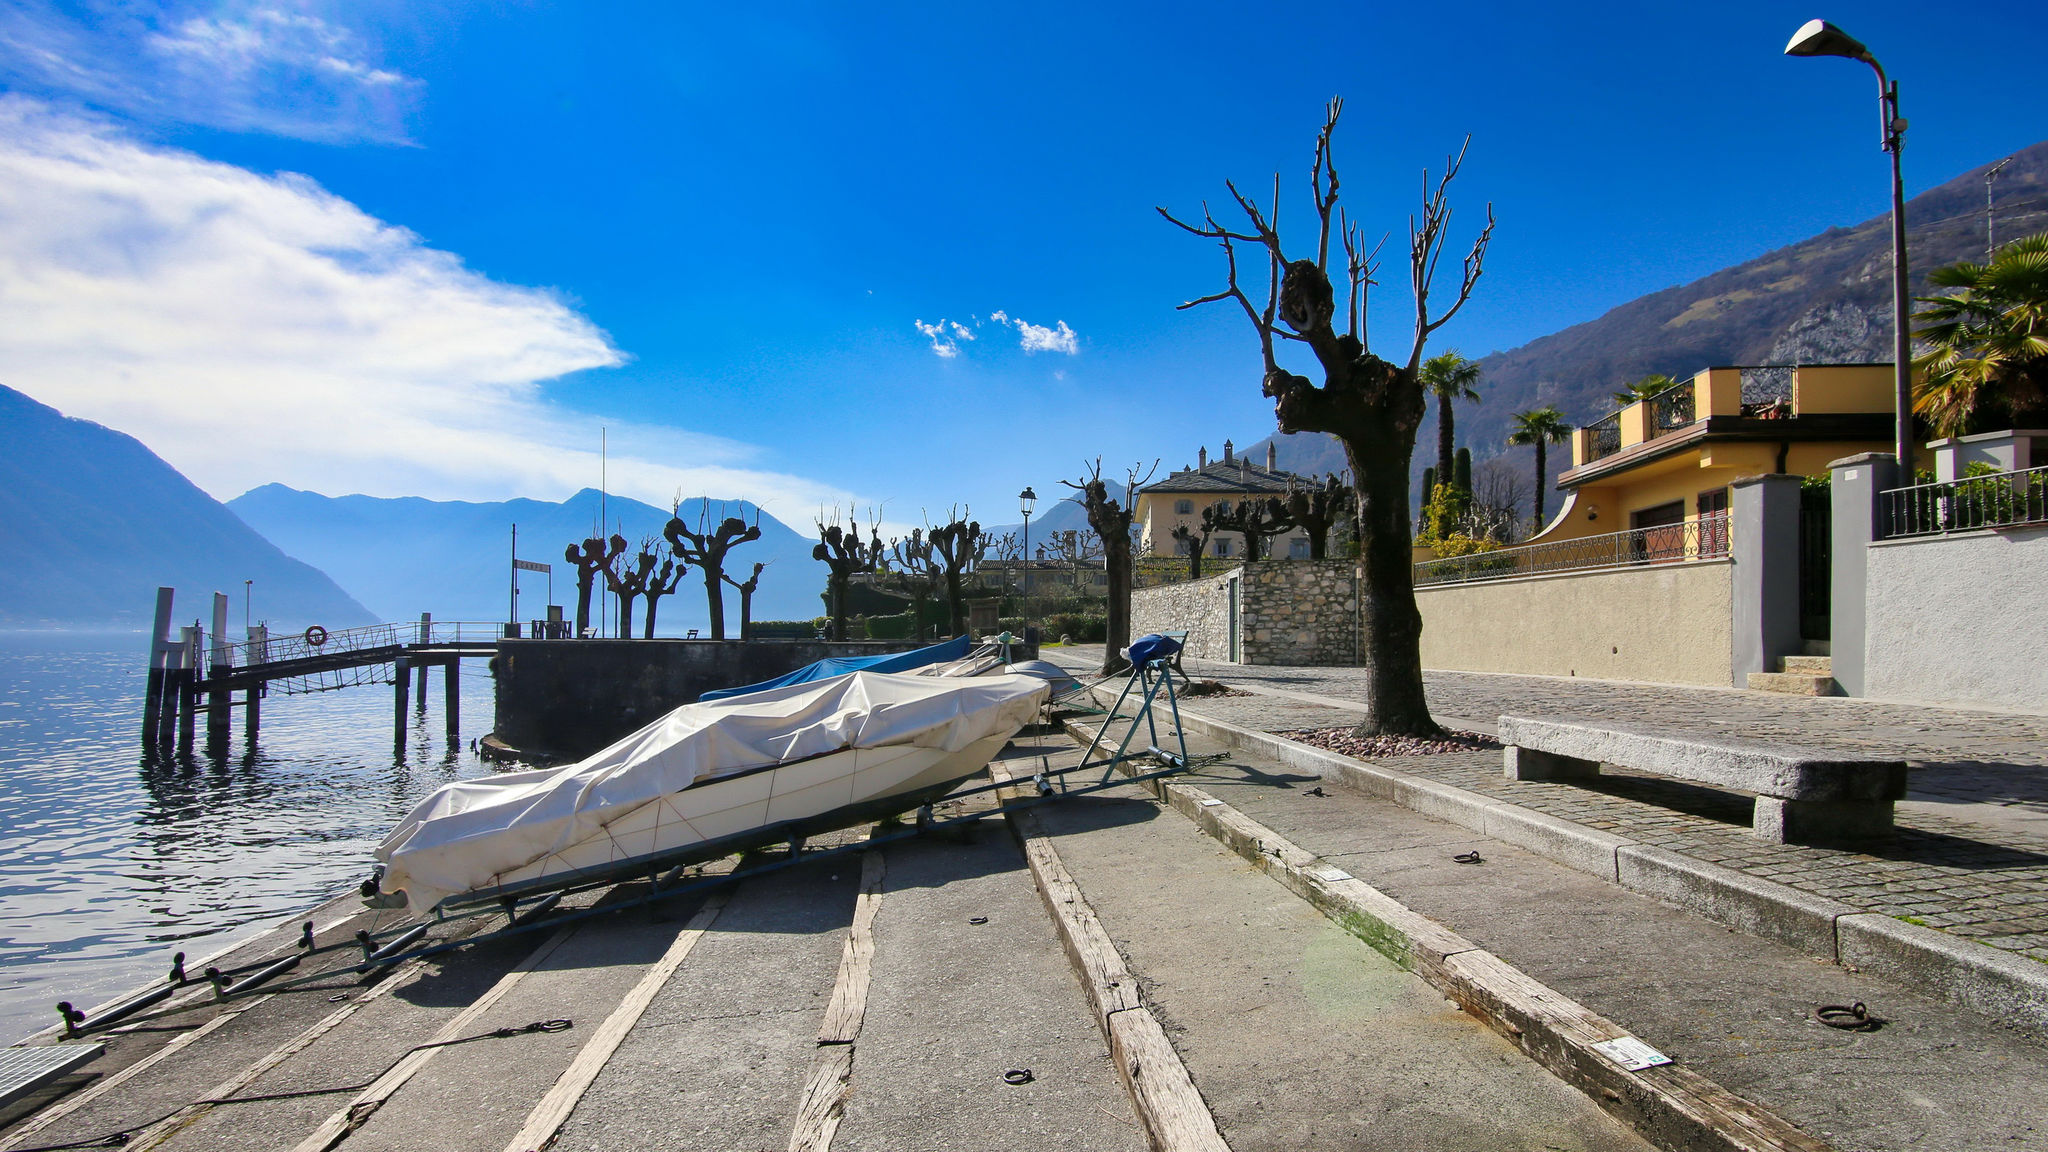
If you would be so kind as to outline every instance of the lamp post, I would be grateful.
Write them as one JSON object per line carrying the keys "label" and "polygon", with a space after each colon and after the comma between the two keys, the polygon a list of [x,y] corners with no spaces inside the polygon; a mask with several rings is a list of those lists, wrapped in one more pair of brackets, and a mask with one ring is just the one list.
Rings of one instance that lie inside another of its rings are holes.
{"label": "lamp post", "polygon": [[[1029,600],[1029,564],[1030,556],[1029,521],[1037,500],[1035,493],[1028,485],[1019,495],[1020,508],[1023,516],[1023,545],[1020,555],[1023,565],[1023,570],[1020,576],[1020,594],[1028,606]],[[1028,621],[1028,610],[1026,616]]]}
{"label": "lamp post", "polygon": [[1911,476],[1912,405],[1908,297],[1908,258],[1900,157],[1907,121],[1899,115],[1898,84],[1888,79],[1881,65],[1863,44],[1826,21],[1815,19],[1802,26],[1785,46],[1786,56],[1835,56],[1860,60],[1871,66],[1879,81],[1882,149],[1891,155],[1895,388],[1895,451],[1901,471]]}

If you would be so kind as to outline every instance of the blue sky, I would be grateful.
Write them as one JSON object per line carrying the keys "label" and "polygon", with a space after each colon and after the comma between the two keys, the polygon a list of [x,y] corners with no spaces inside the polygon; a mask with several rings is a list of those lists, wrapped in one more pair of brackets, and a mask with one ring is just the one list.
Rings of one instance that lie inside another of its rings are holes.
{"label": "blue sky", "polygon": [[1011,520],[1020,486],[1049,493],[1087,461],[1190,463],[1196,447],[1272,430],[1250,331],[1226,309],[1174,310],[1221,283],[1219,253],[1156,218],[1155,204],[1193,213],[1230,178],[1263,191],[1282,172],[1289,222],[1309,216],[1303,186],[1324,99],[1346,97],[1337,158],[1353,220],[1394,235],[1372,312],[1376,349],[1406,354],[1405,229],[1423,170],[1474,137],[1455,196],[1461,245],[1491,200],[1500,222],[1477,298],[1432,345],[1479,356],[1593,317],[1611,306],[1886,208],[1872,78],[1860,63],[1781,56],[1797,25],[1823,13],[1866,41],[1904,87],[1909,193],[2048,136],[2048,99],[2027,67],[1985,67],[1986,44],[2039,44],[2048,25],[2039,4],[1981,4],[1948,18],[1922,4],[1577,6],[1401,5],[988,7],[783,5],[292,3],[0,5],[0,383],[137,435],[221,498],[270,480],[337,494],[558,498],[597,479],[599,427],[611,427],[611,485],[638,498],[749,497],[801,528],[822,503],[853,503],[903,525],[963,502],[986,520]]}

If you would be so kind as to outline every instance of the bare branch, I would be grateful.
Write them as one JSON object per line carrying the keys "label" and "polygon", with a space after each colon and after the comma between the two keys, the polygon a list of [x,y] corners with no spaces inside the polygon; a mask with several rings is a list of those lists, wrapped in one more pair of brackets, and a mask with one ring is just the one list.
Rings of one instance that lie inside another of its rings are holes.
{"label": "bare branch", "polygon": [[1410,216],[1410,272],[1415,304],[1415,326],[1408,371],[1418,371],[1428,336],[1449,321],[1464,306],[1483,269],[1483,258],[1495,223],[1491,203],[1488,207],[1488,220],[1464,260],[1458,296],[1450,308],[1433,321],[1430,316],[1428,299],[1443,252],[1445,236],[1454,211],[1448,205],[1448,188],[1458,174],[1470,144],[1469,134],[1456,155],[1448,158],[1444,171],[1432,189],[1427,170],[1423,172],[1423,200],[1420,219]]}
{"label": "bare branch", "polygon": [[1315,161],[1312,168],[1311,183],[1320,223],[1316,265],[1326,272],[1331,222],[1331,211],[1338,201],[1339,185],[1332,149],[1333,132],[1342,109],[1342,97],[1333,97],[1326,106],[1326,121],[1317,138]]}

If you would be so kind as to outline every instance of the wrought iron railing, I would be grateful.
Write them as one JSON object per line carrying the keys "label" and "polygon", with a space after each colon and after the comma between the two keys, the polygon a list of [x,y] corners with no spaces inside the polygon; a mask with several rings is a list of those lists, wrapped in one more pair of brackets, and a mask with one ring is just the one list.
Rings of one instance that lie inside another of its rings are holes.
{"label": "wrought iron railing", "polygon": [[1898,488],[1880,493],[1880,526],[1883,539],[1999,527],[2048,523],[2048,467],[2025,470],[1986,474],[1949,481]]}
{"label": "wrought iron railing", "polygon": [[1693,381],[1686,380],[1640,401],[1646,406],[1648,417],[1648,437],[1653,439],[1688,426],[1694,422],[1695,394]]}
{"label": "wrought iron railing", "polygon": [[228,665],[237,668],[411,644],[452,644],[492,642],[505,636],[506,624],[493,622],[439,622],[382,624],[330,631],[317,627],[294,633],[279,633],[263,638],[235,642],[224,646]]}
{"label": "wrought iron railing", "polygon": [[1588,463],[1617,453],[1621,446],[1620,438],[1619,413],[1618,411],[1585,427],[1592,435]]}
{"label": "wrought iron railing", "polygon": [[1586,571],[1727,557],[1731,545],[1727,512],[1718,512],[1678,523],[1416,563],[1413,580],[1416,587],[1510,578],[1574,571]]}

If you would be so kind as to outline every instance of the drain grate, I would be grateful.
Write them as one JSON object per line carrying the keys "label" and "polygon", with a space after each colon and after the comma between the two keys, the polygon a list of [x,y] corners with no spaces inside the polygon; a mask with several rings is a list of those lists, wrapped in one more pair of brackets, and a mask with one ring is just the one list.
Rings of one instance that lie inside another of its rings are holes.
{"label": "drain grate", "polygon": [[0,1047],[0,1107],[32,1092],[58,1077],[96,1058],[105,1049],[102,1043]]}

